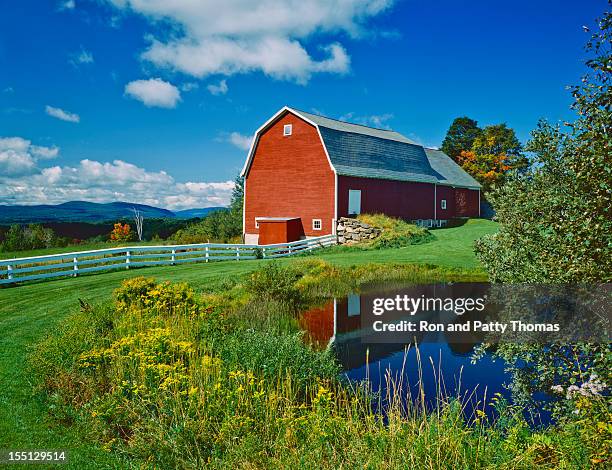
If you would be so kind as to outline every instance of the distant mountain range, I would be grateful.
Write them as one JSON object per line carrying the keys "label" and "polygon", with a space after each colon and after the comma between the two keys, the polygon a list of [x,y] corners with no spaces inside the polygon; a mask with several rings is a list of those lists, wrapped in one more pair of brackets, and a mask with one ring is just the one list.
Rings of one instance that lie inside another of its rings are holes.
{"label": "distant mountain range", "polygon": [[169,210],[146,205],[123,202],[97,203],[82,201],[71,201],[62,204],[54,205],[19,205],[12,206],[0,205],[0,224],[47,222],[100,222],[130,218],[134,217],[133,208],[141,212],[144,218],[171,218],[186,219],[198,217],[202,218],[214,211],[226,209],[222,207],[213,207],[197,209],[190,209],[173,212]]}

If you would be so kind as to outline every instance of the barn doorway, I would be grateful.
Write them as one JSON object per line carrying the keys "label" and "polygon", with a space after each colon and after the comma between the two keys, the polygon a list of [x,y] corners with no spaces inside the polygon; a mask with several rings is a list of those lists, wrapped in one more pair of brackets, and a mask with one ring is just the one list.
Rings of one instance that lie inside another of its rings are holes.
{"label": "barn doorway", "polygon": [[359,215],[361,212],[361,190],[349,190],[348,205],[348,215]]}

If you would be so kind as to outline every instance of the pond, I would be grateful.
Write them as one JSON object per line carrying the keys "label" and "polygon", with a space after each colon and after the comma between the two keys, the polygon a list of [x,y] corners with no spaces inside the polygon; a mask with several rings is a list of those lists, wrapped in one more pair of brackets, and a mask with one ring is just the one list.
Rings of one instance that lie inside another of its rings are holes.
{"label": "pond", "polygon": [[[342,368],[343,375],[354,383],[366,383],[377,398],[377,404],[384,403],[388,392],[402,384],[402,397],[415,399],[422,390],[427,407],[433,408],[440,398],[461,398],[467,418],[473,417],[476,409],[484,409],[490,415],[494,412],[491,406],[484,407],[482,403],[490,403],[495,394],[500,394],[511,401],[510,393],[504,385],[512,379],[504,370],[504,362],[488,353],[476,362],[472,360],[473,349],[483,341],[485,332],[466,331],[461,325],[483,320],[492,313],[487,310],[457,313],[435,308],[410,314],[407,308],[398,311],[397,306],[410,307],[406,299],[477,299],[487,295],[488,284],[452,284],[367,286],[357,293],[341,298],[336,298],[303,313],[299,320],[308,340],[322,348],[331,348]],[[441,325],[444,331],[423,331],[377,332],[373,326],[382,319],[387,323],[401,324],[408,321],[416,324]],[[375,307],[386,303],[394,310],[375,314]],[[540,416],[536,420],[541,423],[548,421],[548,417]]]}

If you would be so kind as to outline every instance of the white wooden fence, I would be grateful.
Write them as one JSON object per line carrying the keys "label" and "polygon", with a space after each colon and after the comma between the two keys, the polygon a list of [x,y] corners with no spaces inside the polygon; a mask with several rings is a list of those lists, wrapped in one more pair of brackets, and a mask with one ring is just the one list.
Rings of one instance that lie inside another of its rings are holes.
{"label": "white wooden fence", "polygon": [[336,244],[336,235],[328,235],[284,244],[264,245],[225,244],[201,244],[121,247],[115,248],[4,260],[0,260],[0,285],[25,281],[66,276],[77,276],[78,274],[117,269],[128,269],[136,267],[167,265],[195,262],[207,262],[225,260],[245,260],[261,258],[275,258],[289,256],[318,248]]}

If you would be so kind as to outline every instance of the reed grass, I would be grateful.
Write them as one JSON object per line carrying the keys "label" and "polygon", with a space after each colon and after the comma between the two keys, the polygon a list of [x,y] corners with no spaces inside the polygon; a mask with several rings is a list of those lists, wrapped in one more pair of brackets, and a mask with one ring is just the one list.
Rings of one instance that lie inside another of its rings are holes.
{"label": "reed grass", "polygon": [[[46,396],[55,419],[65,425],[78,424],[87,439],[100,442],[104,448],[136,466],[156,468],[424,468],[585,468],[590,454],[576,436],[562,429],[531,430],[519,410],[498,397],[480,396],[475,390],[461,391],[453,397],[447,393],[440,361],[423,361],[418,347],[415,351],[419,367],[415,385],[407,380],[404,368],[396,374],[384,371],[385,395],[375,395],[368,383],[348,383],[340,377],[338,367],[329,351],[315,351],[302,340],[295,317],[296,304],[332,292],[338,292],[381,277],[383,272],[347,268],[343,270],[309,260],[287,272],[277,269],[258,279],[260,290],[276,282],[275,275],[296,278],[288,302],[273,296],[246,294],[250,289],[240,284],[199,297],[187,288],[134,279],[118,291],[114,305],[92,306],[86,304],[36,347],[30,359],[41,392]],[[423,367],[431,367],[436,381],[434,406],[423,388]],[[425,279],[427,271],[402,272],[398,269],[385,277]]]}

